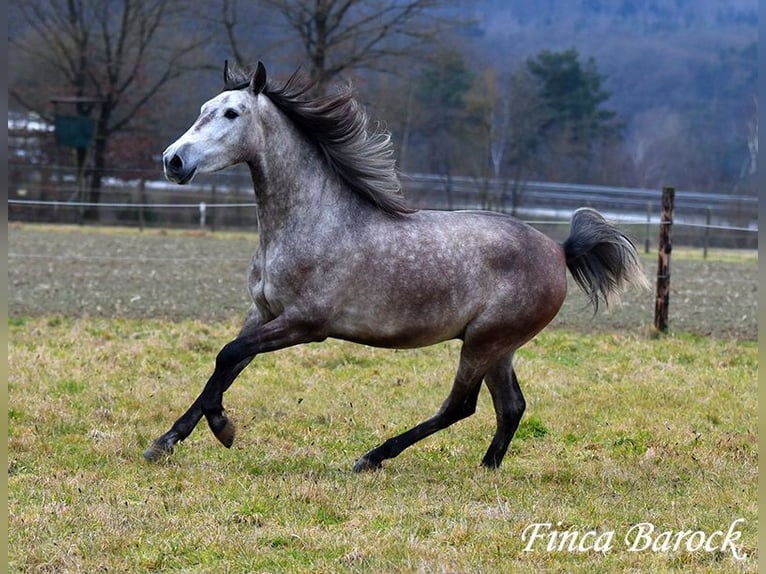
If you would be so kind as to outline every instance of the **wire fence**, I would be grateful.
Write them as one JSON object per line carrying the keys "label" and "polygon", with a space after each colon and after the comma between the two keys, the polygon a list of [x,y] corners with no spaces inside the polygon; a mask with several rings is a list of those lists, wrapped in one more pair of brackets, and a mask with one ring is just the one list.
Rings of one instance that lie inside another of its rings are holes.
{"label": "wire fence", "polygon": [[[178,186],[131,171],[105,174],[97,198],[62,169],[15,168],[9,178],[8,221],[131,227],[148,230],[141,234],[87,234],[56,233],[53,243],[49,231],[38,233],[23,226],[13,227],[9,243],[9,282],[15,314],[72,313],[155,316],[198,317],[203,309],[219,318],[237,313],[247,304],[241,280],[257,240],[257,205],[248,173],[219,174],[196,179],[193,185]],[[413,207],[436,209],[487,209],[511,213],[560,242],[568,236],[571,213],[578,207],[591,206],[619,224],[646,254],[658,251],[662,191],[529,182],[513,194],[504,183],[418,175],[402,177],[405,193]],[[680,261],[675,271],[670,324],[676,329],[749,338],[757,333],[754,298],[758,286],[750,264],[736,266],[736,271],[727,270],[720,257],[709,262]],[[673,230],[673,247],[694,247],[707,257],[709,248],[757,249],[757,198],[732,195],[677,191]],[[651,292],[626,303],[606,324],[611,328],[634,330],[651,323],[650,309],[654,301]],[[224,230],[245,231],[226,237],[227,241],[203,241],[206,234]],[[210,288],[192,287],[213,268],[216,281]],[[577,325],[583,321],[576,312],[563,313],[562,326]],[[172,228],[195,231],[164,232]]]}
{"label": "wire fence", "polygon": [[[8,221],[133,226],[131,227],[200,228],[215,231],[221,229],[257,229],[256,204],[248,172],[236,171],[180,188],[159,180],[135,178],[138,172],[130,170],[105,174],[97,198],[63,168],[12,165],[9,174]],[[557,239],[563,239],[568,231],[569,217],[576,207],[588,206],[598,210],[621,225],[629,227],[633,240],[642,243],[647,252],[657,243],[661,190],[654,190],[533,182],[517,185],[502,180],[480,181],[468,178],[447,178],[420,174],[404,176],[405,193],[413,207],[432,209],[490,209],[514,214]],[[757,248],[757,198],[737,195],[678,191],[674,228],[674,243],[681,246],[751,249]]]}

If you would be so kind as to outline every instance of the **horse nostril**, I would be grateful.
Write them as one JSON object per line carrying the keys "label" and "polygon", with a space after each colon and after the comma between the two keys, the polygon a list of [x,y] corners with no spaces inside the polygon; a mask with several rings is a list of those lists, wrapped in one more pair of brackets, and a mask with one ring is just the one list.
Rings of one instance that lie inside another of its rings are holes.
{"label": "horse nostril", "polygon": [[183,162],[181,158],[176,154],[171,158],[171,159],[168,165],[172,170],[178,170],[183,167]]}

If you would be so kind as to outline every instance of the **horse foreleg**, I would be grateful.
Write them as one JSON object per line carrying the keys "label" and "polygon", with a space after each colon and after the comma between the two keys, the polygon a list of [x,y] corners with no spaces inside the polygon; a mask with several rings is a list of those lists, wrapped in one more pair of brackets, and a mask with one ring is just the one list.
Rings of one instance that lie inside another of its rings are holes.
{"label": "horse foreleg", "polygon": [[505,359],[495,364],[486,375],[485,381],[492,397],[494,408],[496,413],[497,427],[496,433],[482,461],[482,465],[489,468],[497,468],[501,463],[519,424],[526,407],[525,401],[512,365],[512,354]]}
{"label": "horse foreleg", "polygon": [[224,393],[242,371],[257,354],[273,351],[306,342],[321,340],[316,333],[304,324],[293,322],[283,316],[266,323],[243,328],[239,337],[224,346],[217,355],[215,369],[201,393],[190,407],[173,425],[170,430],[154,441],[144,453],[146,459],[152,461],[172,453],[174,445],[188,437],[204,414],[214,435],[224,446],[229,447],[233,444],[235,433],[235,426],[225,413],[222,402]]}
{"label": "horse foreleg", "polygon": [[354,471],[359,472],[381,468],[383,460],[394,458],[411,445],[473,414],[475,411],[484,371],[478,364],[468,358],[464,348],[458,370],[451,392],[435,416],[430,418],[407,431],[386,441],[357,460],[354,466]]}
{"label": "horse foreleg", "polygon": [[[211,393],[213,389],[220,386],[225,391],[253,358],[249,358],[233,369],[223,369],[217,364],[215,371],[208,381],[203,391],[184,414],[174,423],[170,430],[152,442],[152,444],[142,453],[147,460],[154,461],[172,453],[175,444],[184,440],[189,436],[203,416],[203,410],[202,405],[206,395]],[[209,424],[215,435],[225,446],[230,447],[234,442],[235,428],[232,422],[221,411],[221,416],[215,418],[213,423],[208,419]]]}

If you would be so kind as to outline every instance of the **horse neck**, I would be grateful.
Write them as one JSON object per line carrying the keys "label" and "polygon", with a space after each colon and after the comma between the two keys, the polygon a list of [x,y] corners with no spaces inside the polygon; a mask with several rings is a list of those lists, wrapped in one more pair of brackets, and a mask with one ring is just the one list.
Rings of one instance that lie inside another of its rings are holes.
{"label": "horse neck", "polygon": [[260,146],[258,155],[247,162],[251,172],[258,208],[259,232],[261,236],[277,234],[287,228],[315,223],[320,225],[342,218],[359,200],[350,190],[346,190],[339,178],[329,167],[318,149],[301,134],[273,105],[269,104],[272,109],[267,120],[271,123],[264,131],[269,134],[268,144]]}

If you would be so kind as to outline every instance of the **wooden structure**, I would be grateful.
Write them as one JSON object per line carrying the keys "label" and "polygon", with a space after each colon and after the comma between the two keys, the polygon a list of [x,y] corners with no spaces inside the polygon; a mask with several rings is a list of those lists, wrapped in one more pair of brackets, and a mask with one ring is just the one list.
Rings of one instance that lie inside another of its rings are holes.
{"label": "wooden structure", "polygon": [[655,326],[657,330],[664,333],[668,331],[668,315],[670,288],[670,257],[672,249],[672,228],[674,212],[675,187],[665,186],[662,191],[662,197],[658,253],[657,292],[655,310]]}

